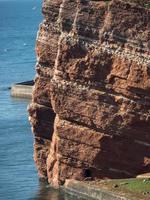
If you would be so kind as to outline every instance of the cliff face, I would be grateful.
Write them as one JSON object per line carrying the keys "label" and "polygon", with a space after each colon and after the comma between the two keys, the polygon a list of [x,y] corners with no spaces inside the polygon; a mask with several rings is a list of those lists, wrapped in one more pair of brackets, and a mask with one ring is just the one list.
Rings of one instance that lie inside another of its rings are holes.
{"label": "cliff face", "polygon": [[34,157],[40,177],[48,178],[49,183],[55,186],[63,184],[66,178],[70,178],[82,180],[88,177],[97,178],[113,178],[134,177],[138,174],[150,171],[150,19],[150,11],[148,8],[148,1],[144,1],[143,7],[136,4],[136,0],[132,1],[115,0],[108,2],[89,0],[45,0],[43,3],[43,12],[45,19],[40,25],[36,45],[37,60],[35,84],[32,101],[29,110],[30,120],[35,138],[34,149]]}

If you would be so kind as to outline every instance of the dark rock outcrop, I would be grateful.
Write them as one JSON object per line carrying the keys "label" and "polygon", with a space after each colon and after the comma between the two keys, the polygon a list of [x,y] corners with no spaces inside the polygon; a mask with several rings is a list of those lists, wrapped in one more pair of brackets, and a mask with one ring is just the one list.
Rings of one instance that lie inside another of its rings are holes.
{"label": "dark rock outcrop", "polygon": [[48,178],[49,183],[55,186],[63,184],[66,178],[70,178],[82,180],[88,177],[95,178],[113,178],[134,177],[139,174],[150,171],[150,20],[149,1],[143,1],[143,4],[139,5],[137,0],[132,1],[114,0],[109,2],[89,0],[44,0],[43,5],[43,12],[45,19],[41,24],[39,30],[36,43],[37,63],[36,67],[37,73],[35,80],[35,84],[32,101],[29,110],[30,120],[35,138],[34,150],[34,157],[40,177]]}

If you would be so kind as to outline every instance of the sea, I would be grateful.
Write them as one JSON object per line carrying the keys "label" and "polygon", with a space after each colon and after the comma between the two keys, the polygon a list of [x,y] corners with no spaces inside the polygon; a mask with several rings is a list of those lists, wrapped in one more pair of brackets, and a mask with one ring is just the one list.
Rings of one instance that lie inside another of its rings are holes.
{"label": "sea", "polygon": [[27,106],[31,101],[26,99],[12,98],[10,95],[10,86],[15,83],[21,82],[34,79],[35,73],[35,65],[36,61],[35,52],[35,45],[36,35],[39,24],[42,20],[41,8],[42,0],[0,0],[0,200],[73,200],[78,198],[66,194],[62,191],[53,189],[46,182],[39,181],[33,159],[33,137],[28,119]]}

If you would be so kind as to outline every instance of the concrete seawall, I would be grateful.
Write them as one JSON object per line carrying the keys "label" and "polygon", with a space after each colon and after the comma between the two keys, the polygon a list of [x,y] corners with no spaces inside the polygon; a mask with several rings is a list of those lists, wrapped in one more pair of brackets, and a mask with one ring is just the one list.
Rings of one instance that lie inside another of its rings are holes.
{"label": "concrete seawall", "polygon": [[[92,200],[142,200],[150,200],[150,181],[149,176],[148,174],[144,174],[139,177],[141,178],[123,179],[109,179],[101,180],[101,179],[85,181],[79,181],[71,179],[67,179],[65,182],[64,187],[61,188],[65,191],[65,192],[78,197],[82,197],[79,199]],[[148,178],[143,178],[146,177]]]}
{"label": "concrete seawall", "polygon": [[15,84],[14,83],[11,87],[11,95],[12,97],[27,98],[31,98],[32,96],[33,87],[34,83],[33,81],[26,81],[28,82],[23,82]]}
{"label": "concrete seawall", "polygon": [[90,199],[97,200],[135,200],[134,198],[130,198],[117,194],[111,192],[111,191],[98,188],[94,186],[89,185],[79,181],[68,179],[65,184],[64,189],[67,193],[77,196],[80,196],[81,199],[90,200]]}

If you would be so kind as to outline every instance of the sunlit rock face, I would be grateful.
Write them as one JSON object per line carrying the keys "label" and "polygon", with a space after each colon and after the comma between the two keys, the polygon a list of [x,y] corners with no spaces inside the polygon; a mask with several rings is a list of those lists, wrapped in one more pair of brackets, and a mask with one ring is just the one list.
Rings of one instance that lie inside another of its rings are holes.
{"label": "sunlit rock face", "polygon": [[34,157],[40,177],[47,178],[49,182],[54,186],[58,186],[64,183],[66,178],[71,178],[81,180],[91,177],[91,179],[100,178],[117,178],[134,177],[139,174],[150,171],[150,19],[149,0],[142,1],[144,4],[139,4],[138,0],[131,1],[115,0],[108,2],[93,0],[44,0],[43,5],[44,20],[40,25],[36,45],[37,59],[35,85],[31,104],[29,110],[30,120],[35,139],[34,148]]}

